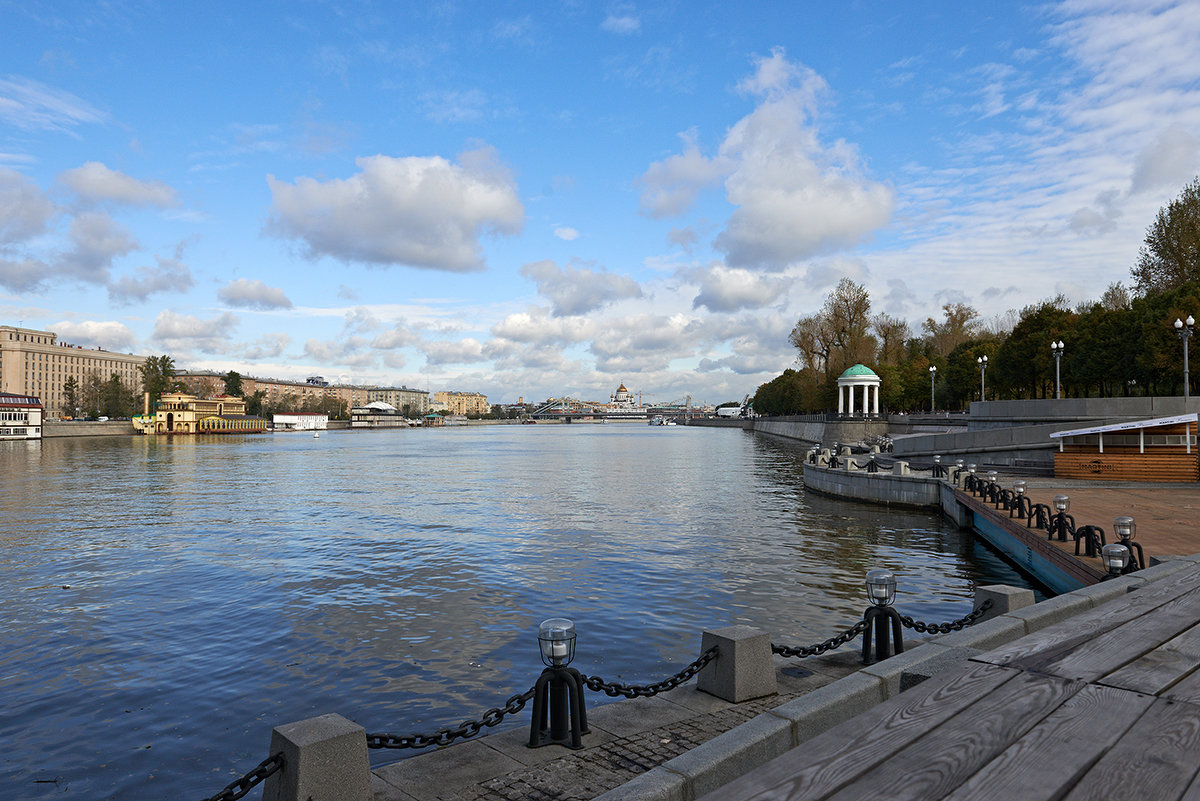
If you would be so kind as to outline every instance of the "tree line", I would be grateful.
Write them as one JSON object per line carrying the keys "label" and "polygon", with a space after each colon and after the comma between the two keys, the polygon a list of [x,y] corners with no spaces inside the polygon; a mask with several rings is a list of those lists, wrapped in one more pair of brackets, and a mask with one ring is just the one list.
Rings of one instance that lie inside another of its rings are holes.
{"label": "tree line", "polygon": [[[1200,180],[1187,184],[1180,197],[1163,207],[1150,227],[1132,273],[1133,287],[1112,283],[1097,300],[1071,305],[1063,295],[1036,302],[987,322],[966,303],[944,304],[941,319],[927,318],[916,331],[907,321],[885,314],[872,314],[870,294],[864,287],[845,277],[826,298],[820,310],[799,319],[788,337],[797,352],[796,366],[758,387],[753,404],[757,414],[773,415],[824,412],[837,407],[837,378],[848,368],[861,362],[881,377],[881,405],[892,411],[958,410],[981,398],[981,383],[988,400],[1054,398],[1056,364],[1051,342],[1064,343],[1059,366],[1063,397],[1183,395],[1182,347],[1173,322],[1200,313]],[[982,382],[979,360],[987,356],[987,369]]]}

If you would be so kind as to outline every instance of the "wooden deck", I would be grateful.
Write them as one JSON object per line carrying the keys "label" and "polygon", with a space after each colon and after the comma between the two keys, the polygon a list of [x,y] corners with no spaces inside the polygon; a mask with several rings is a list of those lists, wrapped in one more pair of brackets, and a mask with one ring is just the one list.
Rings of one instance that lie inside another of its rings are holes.
{"label": "wooden deck", "polygon": [[1037,801],[1151,798],[1157,801],[1200,800],[1200,571],[1199,567],[1174,574],[1128,595],[965,662],[804,743],[753,772],[704,797],[703,801],[798,801],[802,799],[872,799]]}

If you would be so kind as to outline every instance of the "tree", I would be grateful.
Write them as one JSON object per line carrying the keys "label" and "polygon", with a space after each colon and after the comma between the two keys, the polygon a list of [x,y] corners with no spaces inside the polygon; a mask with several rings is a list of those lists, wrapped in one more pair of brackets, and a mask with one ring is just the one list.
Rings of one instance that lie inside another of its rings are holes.
{"label": "tree", "polygon": [[1177,288],[1191,281],[1200,280],[1200,176],[1185,187],[1179,197],[1160,209],[1153,223],[1149,226],[1136,264],[1131,271],[1137,290],[1144,295],[1155,294]]}
{"label": "tree", "polygon": [[250,395],[245,397],[247,414],[251,415],[260,416],[264,414],[263,403],[267,393],[263,390],[257,390]]}
{"label": "tree", "polygon": [[173,358],[166,355],[156,357],[154,356],[147,357],[146,361],[139,369],[143,378],[143,390],[149,394],[152,401],[156,401],[165,392],[177,391],[182,386],[175,378],[175,366]]}
{"label": "tree", "polygon": [[225,394],[232,396],[243,397],[242,378],[238,372],[230,370],[224,377],[225,389]]}
{"label": "tree", "polygon": [[62,414],[68,417],[75,417],[81,410],[81,402],[80,387],[79,383],[75,377],[71,376],[64,382],[63,389],[63,399]]}
{"label": "tree", "polygon": [[118,374],[114,372],[108,381],[104,383],[100,393],[100,408],[102,415],[114,418],[123,418],[132,416],[132,412],[136,407],[136,399],[132,388],[126,387]]}
{"label": "tree", "polygon": [[936,355],[944,359],[957,347],[978,335],[981,327],[976,310],[967,304],[959,303],[947,303],[942,307],[945,321],[940,323],[928,317],[922,326],[928,337]]}
{"label": "tree", "polygon": [[81,391],[81,407],[85,418],[94,418],[101,415],[102,396],[104,383],[97,372],[91,371],[84,379]]}

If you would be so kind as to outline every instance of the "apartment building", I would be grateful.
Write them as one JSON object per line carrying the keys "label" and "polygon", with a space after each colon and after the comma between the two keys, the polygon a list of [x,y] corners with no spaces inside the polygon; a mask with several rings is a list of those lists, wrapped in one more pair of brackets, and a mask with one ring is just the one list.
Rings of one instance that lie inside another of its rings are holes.
{"label": "apartment building", "polygon": [[118,353],[59,342],[56,333],[10,326],[0,326],[0,392],[39,397],[42,402],[46,419],[56,419],[63,416],[63,386],[72,376],[81,386],[92,374],[107,382],[115,372],[128,388],[140,395],[143,384],[140,368],[145,364],[146,356]]}
{"label": "apartment building", "polygon": [[480,415],[487,414],[490,410],[486,396],[478,393],[442,391],[434,394],[435,404],[444,404],[444,409],[451,414],[464,415]]}
{"label": "apartment building", "polygon": [[431,408],[430,399],[430,393],[426,390],[412,389],[403,387],[386,387],[369,389],[367,393],[369,402],[379,401],[389,404],[399,410],[403,410],[408,407],[410,416],[414,418],[422,417],[430,412]]}

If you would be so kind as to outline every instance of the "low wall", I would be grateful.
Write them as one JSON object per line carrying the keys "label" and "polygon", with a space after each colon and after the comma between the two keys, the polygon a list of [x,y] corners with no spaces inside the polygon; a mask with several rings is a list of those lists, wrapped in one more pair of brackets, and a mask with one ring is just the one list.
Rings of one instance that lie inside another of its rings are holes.
{"label": "low wall", "polygon": [[131,421],[109,421],[103,422],[81,421],[44,421],[42,428],[42,438],[74,437],[87,436],[130,436],[135,433]]}
{"label": "low wall", "polygon": [[832,468],[804,463],[804,484],[806,488],[819,493],[846,499],[907,508],[941,509],[941,480],[927,476],[907,475],[897,475],[883,472],[871,473],[858,469]]}
{"label": "low wall", "polygon": [[886,420],[846,420],[824,421],[813,420],[812,416],[778,417],[760,417],[753,420],[752,431],[799,440],[814,444],[851,443],[866,440],[872,437],[886,435],[889,429]]}

